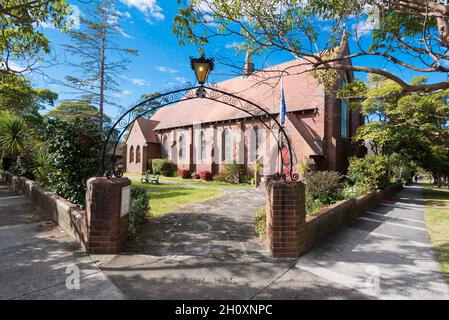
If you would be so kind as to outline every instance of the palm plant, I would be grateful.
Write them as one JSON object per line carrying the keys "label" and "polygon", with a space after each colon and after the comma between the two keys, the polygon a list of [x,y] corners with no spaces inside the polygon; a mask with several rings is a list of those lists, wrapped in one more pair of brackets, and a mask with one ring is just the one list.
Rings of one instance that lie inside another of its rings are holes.
{"label": "palm plant", "polygon": [[34,154],[33,159],[34,157],[35,167],[33,173],[34,173],[36,180],[39,183],[43,186],[46,186],[48,183],[48,176],[52,169],[50,160],[50,156],[46,148],[39,148]]}
{"label": "palm plant", "polygon": [[28,133],[28,129],[25,121],[21,117],[8,112],[4,112],[0,114],[0,147],[5,153],[10,155],[14,158],[18,155],[21,150],[25,147],[27,140]]}

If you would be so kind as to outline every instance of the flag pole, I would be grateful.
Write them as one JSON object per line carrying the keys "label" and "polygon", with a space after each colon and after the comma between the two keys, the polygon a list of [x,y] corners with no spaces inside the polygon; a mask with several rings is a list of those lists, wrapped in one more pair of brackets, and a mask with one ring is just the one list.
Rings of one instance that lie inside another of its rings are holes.
{"label": "flag pole", "polygon": [[279,173],[282,178],[283,176],[283,158],[282,153],[283,145],[281,129],[284,125],[283,112],[284,97],[283,82],[283,77],[281,73],[281,80],[280,101],[280,114],[279,112],[280,118],[280,123],[281,127],[279,128],[278,135],[278,140],[279,160]]}

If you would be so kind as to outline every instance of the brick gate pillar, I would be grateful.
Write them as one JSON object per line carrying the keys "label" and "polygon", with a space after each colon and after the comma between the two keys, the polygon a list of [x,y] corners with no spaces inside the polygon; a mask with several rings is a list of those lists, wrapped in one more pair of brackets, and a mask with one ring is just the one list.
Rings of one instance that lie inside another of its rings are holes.
{"label": "brick gate pillar", "polygon": [[118,253],[123,249],[127,239],[128,229],[128,216],[130,204],[130,199],[131,181],[127,178],[113,178],[110,180],[105,177],[95,177],[87,180],[86,205],[87,233],[88,234],[87,249],[89,253],[104,254],[114,254]]}
{"label": "brick gate pillar", "polygon": [[269,181],[267,185],[268,194],[266,212],[267,245],[271,255],[274,257],[298,257],[304,252],[306,244],[305,241],[305,195],[304,184],[300,182],[291,182]]}

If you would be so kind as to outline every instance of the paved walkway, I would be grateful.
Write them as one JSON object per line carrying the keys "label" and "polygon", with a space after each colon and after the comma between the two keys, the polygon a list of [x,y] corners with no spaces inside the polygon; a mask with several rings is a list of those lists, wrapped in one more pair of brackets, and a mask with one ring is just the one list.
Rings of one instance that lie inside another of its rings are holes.
{"label": "paved walkway", "polygon": [[[88,255],[67,235],[48,218],[38,213],[24,196],[10,190],[8,186],[0,182],[0,299],[123,299],[122,295]],[[69,290],[66,286],[67,277],[75,273],[65,272],[69,266],[78,266],[80,273],[80,288]]]}
{"label": "paved walkway", "polygon": [[[0,299],[206,299],[449,299],[449,290],[443,279],[430,244],[424,221],[422,190],[418,187],[408,187],[391,199],[371,211],[308,254],[299,259],[271,259],[254,232],[252,222],[256,211],[265,204],[263,192],[245,189],[227,189],[222,197],[182,208],[146,225],[140,235],[124,254],[114,256],[102,255],[88,256],[61,230],[50,221],[36,212],[24,197],[9,190],[7,186],[0,184]],[[81,271],[81,290],[66,290],[66,266],[77,265]]]}
{"label": "paved walkway", "polygon": [[121,290],[129,299],[347,299],[364,299],[369,298],[353,290],[319,277],[309,272],[295,268],[296,259],[286,259],[282,260],[270,258],[266,250],[255,234],[253,222],[256,212],[265,205],[265,190],[237,189],[227,188],[224,196],[180,209],[146,225],[136,240],[125,254],[114,257],[102,256],[94,257],[104,263],[100,266],[106,274]]}
{"label": "paved walkway", "polygon": [[423,191],[420,186],[410,186],[405,188],[388,201],[384,201],[380,206],[372,210],[360,218],[355,224],[339,233],[330,239],[320,247],[301,258],[296,265],[298,269],[308,271],[318,276],[348,287],[356,289],[361,292],[379,299],[449,299],[449,289],[443,278],[431,245],[424,220]]}

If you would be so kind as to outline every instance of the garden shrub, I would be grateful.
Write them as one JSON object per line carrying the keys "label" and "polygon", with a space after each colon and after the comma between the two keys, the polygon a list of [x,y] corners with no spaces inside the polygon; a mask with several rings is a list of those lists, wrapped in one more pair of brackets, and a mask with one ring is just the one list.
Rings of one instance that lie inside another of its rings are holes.
{"label": "garden shrub", "polygon": [[190,178],[191,176],[191,174],[189,170],[187,169],[180,168],[179,170],[178,168],[178,176],[184,179]]}
{"label": "garden shrub", "polygon": [[258,212],[257,210],[256,216],[254,222],[255,227],[255,231],[262,240],[264,240],[266,237],[266,210],[265,208],[261,208]]}
{"label": "garden shrub", "polygon": [[131,202],[129,215],[129,219],[128,230],[131,235],[135,234],[139,229],[141,225],[145,222],[150,207],[149,203],[150,199],[150,195],[144,188],[138,187],[132,187],[131,192]]}
{"label": "garden shrub", "polygon": [[329,204],[324,204],[321,200],[317,199],[313,199],[312,197],[308,196],[306,196],[305,203],[305,212],[306,216],[308,215],[312,215],[318,212],[327,206]]}
{"label": "garden shrub", "polygon": [[170,177],[174,176],[176,172],[176,165],[171,162],[170,160],[166,159],[153,159],[152,162],[152,170],[154,174],[157,174],[165,176]]}
{"label": "garden shrub", "polygon": [[342,190],[341,193],[342,198],[346,199],[351,198],[355,198],[360,196],[370,191],[369,187],[365,185],[361,184],[353,184],[355,185],[346,184]]}
{"label": "garden shrub", "polygon": [[240,183],[246,176],[246,168],[244,164],[237,164],[235,160],[231,163],[225,164],[224,169],[224,171],[226,175],[226,181],[230,183]]}
{"label": "garden shrub", "polygon": [[50,157],[47,150],[43,149],[34,152],[33,156],[34,160],[34,169],[33,173],[35,177],[35,179],[40,185],[44,187],[48,185],[48,177],[52,169],[50,161]]}
{"label": "garden shrub", "polygon": [[205,181],[210,180],[212,179],[212,175],[211,172],[204,170],[205,171],[200,171],[200,179]]}
{"label": "garden shrub", "polygon": [[340,190],[342,186],[341,182],[343,178],[338,172],[330,171],[311,171],[305,174],[305,179],[306,193],[310,198],[314,200],[318,200],[324,204],[330,204],[336,201],[341,199],[340,194]]}
{"label": "garden shrub", "polygon": [[226,173],[223,171],[220,172],[213,177],[213,180],[219,182],[226,182],[228,181],[228,177]]}
{"label": "garden shrub", "polygon": [[353,182],[358,185],[363,185],[370,189],[380,189],[384,187],[388,182],[388,160],[385,156],[373,155],[371,156],[366,156],[362,158],[351,157],[349,160],[348,177]]}
{"label": "garden shrub", "polygon": [[13,158],[9,157],[2,157],[1,160],[1,169],[6,170],[10,170],[11,167],[14,161]]}
{"label": "garden shrub", "polygon": [[35,178],[34,174],[35,164],[31,149],[29,148],[23,148],[20,152],[19,157],[18,155],[15,171],[15,173],[19,175],[25,177],[29,179],[34,180]]}
{"label": "garden shrub", "polygon": [[99,156],[101,145],[101,134],[97,124],[95,122],[78,118],[75,121],[69,122],[58,120],[49,120],[46,127],[46,138],[49,142],[48,149],[49,159],[52,169],[48,176],[49,185],[50,189],[69,201],[82,207],[84,206],[85,201],[86,183],[89,178],[93,177],[98,173],[99,165]]}

